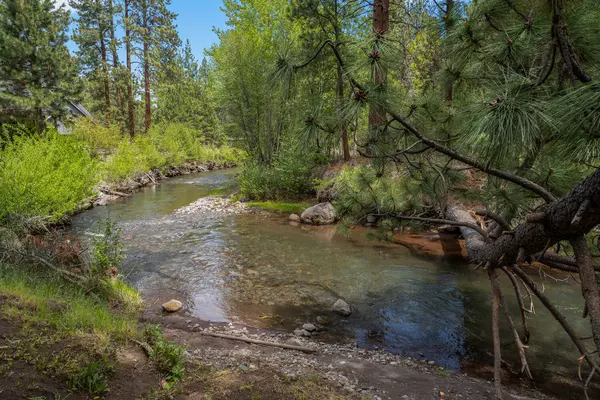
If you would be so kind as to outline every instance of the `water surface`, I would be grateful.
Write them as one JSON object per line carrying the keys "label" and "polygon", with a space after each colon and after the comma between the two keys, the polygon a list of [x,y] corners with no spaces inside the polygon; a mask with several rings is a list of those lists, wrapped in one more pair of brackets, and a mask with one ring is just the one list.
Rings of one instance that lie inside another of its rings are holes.
{"label": "water surface", "polygon": [[[226,215],[209,212],[187,215],[174,214],[175,210],[215,191],[229,190],[235,185],[235,169],[173,178],[107,207],[98,207],[76,217],[74,227],[82,235],[89,234],[98,220],[108,216],[118,219],[123,228],[127,258],[126,280],[138,287],[149,303],[177,298],[183,301],[187,312],[204,320],[219,322],[240,322],[251,326],[287,329],[292,330],[306,322],[315,322],[316,316],[323,316],[330,320],[329,331],[322,334],[324,339],[338,338],[355,339],[359,346],[385,348],[392,352],[435,361],[458,372],[467,365],[490,363],[491,357],[490,289],[487,274],[481,271],[473,272],[472,266],[452,264],[413,256],[406,248],[369,241],[361,234],[346,238],[337,236],[333,227],[308,227],[291,224],[284,218],[258,214]],[[568,378],[576,378],[576,349],[541,304],[536,303],[537,314],[529,320],[532,337],[528,356],[537,381],[542,382],[553,374]],[[560,282],[547,278],[544,283],[545,289],[582,336],[589,331],[588,322],[581,320],[582,305],[579,287],[571,282]],[[355,312],[347,319],[331,314],[330,307],[340,297],[353,305]],[[516,360],[510,332],[503,332],[503,358],[510,362]],[[507,279],[503,279],[503,289],[514,311],[515,304],[512,287]],[[580,399],[581,392],[570,395]],[[515,311],[515,321],[521,323]]]}

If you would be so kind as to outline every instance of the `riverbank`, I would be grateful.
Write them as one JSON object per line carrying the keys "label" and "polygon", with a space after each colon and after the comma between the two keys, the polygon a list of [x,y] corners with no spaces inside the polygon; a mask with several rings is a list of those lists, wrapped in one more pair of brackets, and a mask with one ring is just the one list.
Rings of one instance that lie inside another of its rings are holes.
{"label": "riverbank", "polygon": [[[215,381],[204,382],[204,391],[208,386],[215,399],[231,398],[236,399],[250,398],[273,399],[321,399],[325,398],[364,399],[453,399],[480,400],[493,398],[493,386],[491,382],[448,371],[434,362],[395,355],[382,350],[367,350],[358,348],[355,342],[335,344],[327,344],[314,339],[301,338],[287,332],[250,328],[242,325],[210,323],[196,319],[164,314],[151,309],[145,313],[144,320],[165,326],[165,336],[185,346],[191,360],[210,370],[213,377],[221,377]],[[192,378],[186,380],[172,392],[177,399],[201,399],[204,392],[199,390],[198,381]],[[507,399],[552,399],[542,394],[526,389],[513,387],[507,389]],[[276,347],[281,344],[303,347],[308,351],[289,350]],[[245,342],[247,339],[274,344],[270,345],[258,345]],[[236,339],[226,339],[215,335],[225,335]]]}
{"label": "riverbank", "polygon": [[229,168],[234,168],[238,165],[232,161],[227,161],[220,163],[213,161],[205,162],[187,162],[179,166],[173,166],[163,169],[154,169],[150,171],[136,174],[133,178],[129,178],[113,184],[107,183],[101,183],[96,188],[98,195],[86,201],[84,205],[77,210],[77,212],[84,211],[95,206],[105,206],[115,202],[121,198],[130,196],[148,185],[154,185],[165,179],[186,175]]}

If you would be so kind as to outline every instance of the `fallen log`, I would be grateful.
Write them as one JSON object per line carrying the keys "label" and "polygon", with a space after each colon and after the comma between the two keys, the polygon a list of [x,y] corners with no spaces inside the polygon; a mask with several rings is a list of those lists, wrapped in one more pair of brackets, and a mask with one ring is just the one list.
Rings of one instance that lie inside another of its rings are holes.
{"label": "fallen log", "polygon": [[253,339],[222,334],[209,332],[198,332],[202,335],[232,340],[244,341],[243,342],[254,344],[275,347],[292,350],[296,350],[301,351],[307,353],[314,353],[316,350],[305,347],[265,341]]}
{"label": "fallen log", "polygon": [[105,189],[100,189],[101,192],[106,194],[111,195],[122,197],[131,197],[131,194],[124,193],[116,191]]}

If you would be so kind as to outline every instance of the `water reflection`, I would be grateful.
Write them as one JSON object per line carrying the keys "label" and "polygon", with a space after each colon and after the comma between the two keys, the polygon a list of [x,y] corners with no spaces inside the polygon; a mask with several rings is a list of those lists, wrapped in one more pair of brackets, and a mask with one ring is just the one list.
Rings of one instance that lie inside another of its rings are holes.
{"label": "water reflection", "polygon": [[[488,362],[491,346],[489,281],[485,273],[471,271],[467,265],[450,265],[412,256],[407,249],[371,243],[359,236],[348,239],[337,236],[331,227],[314,228],[294,225],[283,220],[258,214],[233,216],[211,213],[175,215],[174,210],[214,191],[232,187],[235,171],[221,171],[172,179],[114,205],[96,208],[77,217],[74,228],[83,234],[89,232],[95,221],[108,215],[119,218],[124,231],[129,281],[138,287],[149,302],[159,303],[174,297],[183,301],[187,312],[209,321],[233,321],[255,326],[293,329],[306,322],[315,322],[316,315],[324,315],[331,320],[329,335],[355,338],[361,347],[384,347],[394,352],[432,360],[459,371],[464,359]],[[558,324],[536,303],[538,314],[530,319],[532,338],[529,351],[530,364],[537,378],[543,379],[553,372],[570,378],[577,374],[573,358],[577,353]],[[588,323],[579,318],[582,308],[579,287],[570,283],[546,281],[545,288],[582,337],[588,330]],[[337,298],[343,298],[354,306],[355,312],[347,319],[333,315],[329,310]],[[509,332],[503,332],[504,359],[512,362],[515,354]],[[502,284],[511,309],[517,310],[511,285],[506,278]]]}

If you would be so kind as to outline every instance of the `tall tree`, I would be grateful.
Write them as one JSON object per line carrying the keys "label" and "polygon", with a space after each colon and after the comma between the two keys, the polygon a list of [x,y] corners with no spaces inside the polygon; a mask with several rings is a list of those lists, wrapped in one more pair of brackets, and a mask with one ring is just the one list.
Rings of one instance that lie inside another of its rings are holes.
{"label": "tall tree", "polygon": [[110,74],[108,60],[108,51],[111,46],[111,37],[110,39],[112,20],[112,6],[110,9],[106,0],[70,0],[69,3],[72,8],[76,10],[76,20],[77,26],[73,34],[73,39],[78,46],[77,54],[81,68],[91,79],[99,77],[103,84],[105,122],[106,126],[110,126],[111,122],[111,91]]}
{"label": "tall tree", "polygon": [[119,56],[118,52],[120,44],[119,40],[116,37],[116,32],[115,34],[116,26],[115,19],[120,12],[120,7],[114,4],[113,0],[108,0],[107,8],[109,25],[110,39],[110,48],[112,60],[112,71],[113,83],[115,91],[116,106],[119,114],[121,114],[122,110],[121,87],[121,82],[120,78],[121,74],[121,65],[119,61]]}
{"label": "tall tree", "polygon": [[174,60],[180,43],[175,23],[176,14],[169,10],[170,0],[132,0],[130,4],[132,35],[132,39],[142,48],[138,53],[142,66],[145,109],[145,132],[149,131],[152,121],[152,84],[161,69],[167,69]]}
{"label": "tall tree", "polygon": [[[387,83],[387,73],[386,68],[382,67],[381,59],[382,55],[382,44],[389,29],[390,11],[390,4],[389,0],[373,0],[373,47],[369,57],[372,63],[371,77],[373,85],[374,92],[383,92]],[[369,128],[375,138],[379,137],[383,128],[387,122],[384,108],[380,105],[376,103],[372,103],[370,107],[369,116]]]}
{"label": "tall tree", "polygon": [[[363,7],[360,2],[340,0],[295,0],[292,4],[292,18],[301,20],[305,26],[302,37],[307,42],[312,52],[315,48],[319,49],[324,42],[329,41],[337,53],[343,54],[342,49],[347,38],[347,32],[356,22],[362,14]],[[346,162],[351,159],[348,131],[349,123],[343,111],[345,101],[345,88],[349,85],[344,75],[343,68],[337,60],[333,52],[323,52],[319,52],[319,57],[327,61],[325,68],[335,66],[336,77],[334,89],[337,97],[336,114],[338,134],[341,138],[343,158]]]}
{"label": "tall tree", "polygon": [[66,46],[68,39],[67,33],[69,16],[64,7],[56,8],[52,0],[5,0],[0,2],[0,112],[11,117],[23,117],[35,121],[40,130],[45,127],[45,114],[58,118],[63,114],[66,103],[76,92],[75,81],[76,75],[75,65]]}
{"label": "tall tree", "polygon": [[128,126],[129,134],[132,139],[135,135],[135,124],[134,103],[133,84],[132,55],[132,35],[131,6],[132,0],[124,0],[123,5],[124,38],[126,50],[126,66],[127,74],[126,78],[127,96]]}

